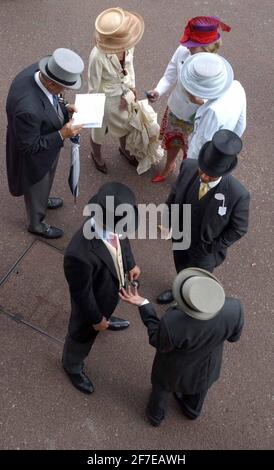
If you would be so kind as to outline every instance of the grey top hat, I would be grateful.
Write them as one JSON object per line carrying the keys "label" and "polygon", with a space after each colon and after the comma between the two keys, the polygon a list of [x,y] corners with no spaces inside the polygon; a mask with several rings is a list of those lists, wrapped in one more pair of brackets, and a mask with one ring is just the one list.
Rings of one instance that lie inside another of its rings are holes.
{"label": "grey top hat", "polygon": [[80,56],[74,52],[68,49],[62,48],[57,48],[51,56],[47,56],[41,59],[39,63],[39,68],[42,73],[49,79],[58,84],[70,89],[77,89],[81,88],[82,84],[81,74],[84,69],[84,63]]}
{"label": "grey top hat", "polygon": [[194,54],[188,57],[181,68],[180,75],[180,80],[183,87],[193,96],[209,100],[216,99],[225,93],[231,85],[234,78],[233,70],[229,62],[219,55],[205,52]]}
{"label": "grey top hat", "polygon": [[223,306],[225,301],[225,293],[223,288],[216,277],[207,271],[199,268],[188,268],[181,271],[176,277],[173,284],[173,295],[180,308],[187,314],[192,317],[199,320],[209,320],[217,315]]}

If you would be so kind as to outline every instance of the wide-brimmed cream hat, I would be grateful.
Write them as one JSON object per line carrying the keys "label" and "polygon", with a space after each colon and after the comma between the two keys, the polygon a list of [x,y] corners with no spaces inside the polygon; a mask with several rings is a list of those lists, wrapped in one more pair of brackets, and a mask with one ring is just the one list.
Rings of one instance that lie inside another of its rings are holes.
{"label": "wide-brimmed cream hat", "polygon": [[102,51],[106,53],[118,53],[133,47],[139,42],[143,35],[144,31],[144,21],[141,15],[131,11],[127,11],[119,7],[106,9],[96,18],[95,25],[95,38],[97,47]]}
{"label": "wide-brimmed cream hat", "polygon": [[233,70],[229,62],[219,55],[206,52],[202,52],[191,55],[187,58],[181,68],[180,75],[180,80],[183,87],[192,95],[199,98],[211,100],[212,99],[216,99],[225,93],[231,85],[234,78]]}
{"label": "wide-brimmed cream hat", "polygon": [[209,320],[217,315],[224,305],[225,299],[225,293],[223,288],[217,278],[207,271],[199,268],[188,268],[181,271],[176,277],[173,284],[173,295],[180,308],[187,314],[196,319],[201,320]]}

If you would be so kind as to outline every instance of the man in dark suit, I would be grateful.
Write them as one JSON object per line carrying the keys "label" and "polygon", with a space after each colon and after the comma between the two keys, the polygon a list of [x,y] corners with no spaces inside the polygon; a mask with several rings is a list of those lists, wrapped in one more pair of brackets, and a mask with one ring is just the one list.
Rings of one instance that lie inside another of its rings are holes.
{"label": "man in dark suit", "polygon": [[[188,249],[177,249],[179,240],[173,240],[173,253],[176,270],[178,272],[187,267],[199,267],[211,272],[224,261],[227,253],[227,248],[244,236],[248,229],[249,207],[250,197],[249,193],[241,183],[229,174],[237,165],[237,154],[242,150],[242,141],[236,134],[228,130],[219,130],[214,135],[212,141],[206,143],[201,149],[198,160],[187,159],[182,163],[179,175],[166,203],[169,208],[173,205],[179,205],[179,229],[182,234],[184,223],[191,223],[191,243]],[[157,297],[158,303],[165,304],[173,301],[172,290],[167,290]],[[191,221],[183,221],[183,204],[189,204],[191,208]]]}
{"label": "man in dark suit", "polygon": [[123,290],[120,296],[124,301],[138,306],[142,321],[148,329],[149,341],[156,351],[151,374],[152,390],[146,411],[146,415],[152,426],[159,426],[164,418],[171,392],[179,404],[181,410],[186,417],[193,420],[199,416],[209,387],[218,379],[220,374],[224,341],[236,342],[240,337],[244,321],[243,309],[239,300],[232,298],[225,298],[224,290],[217,279],[210,272],[197,268],[189,268],[180,272],[175,279],[173,287],[173,292],[177,305],[169,308],[160,320],[149,301],[139,296],[137,291]]}
{"label": "man in dark suit", "polygon": [[[89,353],[99,331],[110,330],[117,331],[128,327],[129,322],[112,316],[119,300],[119,290],[129,282],[136,283],[140,273],[140,269],[136,264],[131,250],[128,238],[120,239],[118,225],[124,219],[113,214],[121,204],[128,204],[131,210],[129,217],[127,229],[136,231],[138,222],[138,213],[134,193],[126,186],[119,183],[105,183],[89,203],[102,209],[102,218],[98,216],[96,209],[95,215],[75,234],[66,250],[64,260],[64,269],[70,292],[71,300],[71,315],[66,339],[63,352],[63,367],[73,385],[83,393],[90,394],[94,391],[94,385],[83,371],[84,360]],[[113,199],[113,207],[108,206],[108,197]]]}
{"label": "man in dark suit", "polygon": [[28,220],[28,230],[45,238],[52,239],[64,235],[61,229],[48,225],[45,221],[46,209],[56,209],[62,206],[63,202],[61,198],[49,198],[61,148],[63,147],[65,139],[76,136],[80,131],[82,126],[73,126],[71,118],[75,109],[74,105],[64,106],[57,96],[66,89],[79,89],[81,85],[81,74],[84,68],[83,60],[75,53],[67,49],[59,48],[50,56],[44,57],[41,61],[30,66],[18,74],[13,81],[8,94],[6,106],[8,122],[6,144],[6,153],[8,180],[10,193],[14,196],[24,195],[26,209]]}

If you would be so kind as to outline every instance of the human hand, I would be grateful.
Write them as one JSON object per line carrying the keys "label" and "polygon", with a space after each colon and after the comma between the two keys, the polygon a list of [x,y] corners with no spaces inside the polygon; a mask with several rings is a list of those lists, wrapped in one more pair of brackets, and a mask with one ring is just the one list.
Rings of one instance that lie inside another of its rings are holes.
{"label": "human hand", "polygon": [[104,316],[103,317],[100,323],[93,325],[93,328],[97,331],[101,331],[106,330],[109,326],[109,320],[108,322]]}
{"label": "human hand", "polygon": [[137,92],[135,88],[131,88],[130,90],[132,91],[135,97],[135,101],[137,101]]}
{"label": "human hand", "polygon": [[69,119],[71,119],[72,118],[74,113],[79,111],[78,110],[75,106],[76,105],[71,104],[67,104],[66,107],[67,111],[69,115]]}
{"label": "human hand", "polygon": [[119,106],[119,110],[122,111],[127,110],[128,105],[127,102],[123,96],[121,96],[120,104]]}
{"label": "human hand", "polygon": [[63,126],[60,130],[60,132],[62,136],[63,139],[74,137],[79,134],[81,130],[83,127],[83,125],[73,125],[73,121],[71,120]]}
{"label": "human hand", "polygon": [[137,280],[139,277],[141,273],[141,272],[140,268],[136,265],[135,267],[131,269],[128,273],[129,275],[129,279],[130,281]]}
{"label": "human hand", "polygon": [[159,93],[155,88],[154,90],[150,90],[146,92],[146,96],[147,96],[149,102],[153,103],[157,101],[158,101],[159,97],[160,97]]}
{"label": "human hand", "polygon": [[141,297],[138,293],[138,291],[137,287],[133,288],[132,290],[130,286],[129,286],[127,291],[123,288],[120,289],[119,295],[122,300],[130,304],[137,306],[139,306],[144,302],[145,298]]}

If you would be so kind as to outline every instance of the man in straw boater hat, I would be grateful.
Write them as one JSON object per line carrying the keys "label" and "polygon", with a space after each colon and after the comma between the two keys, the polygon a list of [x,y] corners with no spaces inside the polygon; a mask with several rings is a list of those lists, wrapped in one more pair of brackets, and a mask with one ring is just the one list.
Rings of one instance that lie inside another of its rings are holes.
{"label": "man in straw boater hat", "polygon": [[98,333],[107,330],[119,331],[129,327],[129,322],[113,316],[112,315],[119,301],[119,290],[128,283],[136,283],[140,273],[140,269],[136,264],[133,256],[128,238],[125,236],[121,238],[119,223],[123,224],[124,216],[116,216],[119,206],[126,204],[129,211],[126,226],[127,234],[136,231],[138,226],[138,212],[134,193],[124,184],[113,182],[102,185],[98,192],[89,202],[91,211],[94,215],[73,237],[66,250],[64,257],[64,269],[70,292],[71,300],[71,313],[67,335],[63,351],[63,367],[74,387],[86,394],[90,394],[95,390],[91,381],[83,371],[84,361],[91,349]]}
{"label": "man in straw boater hat", "polygon": [[57,96],[66,89],[77,90],[82,86],[81,74],[84,68],[84,64],[80,56],[68,49],[58,48],[51,55],[44,58],[20,72],[13,81],[8,94],[6,107],[8,121],[6,147],[6,153],[9,190],[13,196],[24,196],[28,222],[28,231],[48,239],[60,238],[63,234],[63,230],[45,223],[46,209],[58,209],[63,203],[62,199],[49,197],[61,149],[64,144],[64,139],[76,136],[80,131],[82,126],[74,126],[71,119],[72,115],[75,110],[74,105],[64,105]]}
{"label": "man in straw boater hat", "polygon": [[195,100],[200,99],[205,102],[198,109],[195,115],[193,132],[190,136],[189,149],[188,148],[187,158],[198,159],[199,152],[205,142],[210,141],[217,130],[222,129],[227,129],[234,132],[241,138],[246,128],[246,97],[244,89],[239,81],[234,80],[234,72],[229,62],[222,57],[215,54],[205,53],[198,53],[187,58],[180,71],[179,81],[181,85],[190,98]]}
{"label": "man in straw boater hat", "polygon": [[105,140],[106,134],[109,133],[119,138],[120,144],[119,151],[132,165],[137,166],[138,162],[126,149],[126,137],[130,130],[128,119],[129,119],[126,102],[123,97],[131,89],[136,97],[135,84],[135,76],[133,62],[134,47],[142,38],[144,31],[144,20],[139,14],[116,7],[105,10],[96,18],[95,25],[95,46],[92,50],[89,58],[88,75],[88,84],[90,93],[105,93],[106,97],[104,118],[102,128],[91,129],[91,156],[97,170],[107,174],[107,166],[101,154],[101,147]]}
{"label": "man in straw boater hat", "polygon": [[236,342],[240,337],[244,322],[243,307],[238,299],[225,297],[224,290],[217,278],[207,271],[197,268],[189,268],[180,272],[174,280],[173,291],[177,305],[169,308],[165,314],[159,319],[149,301],[139,296],[137,289],[122,290],[120,297],[126,302],[138,306],[141,318],[148,330],[149,342],[156,350],[151,376],[152,390],[145,414],[152,426],[159,426],[165,417],[168,402],[171,392],[177,401],[181,410],[186,417],[192,420],[196,419],[201,413],[203,404],[209,388],[219,377],[221,368],[223,346],[225,341]]}
{"label": "man in straw boater hat", "polygon": [[[224,261],[228,248],[246,234],[248,226],[250,195],[244,186],[230,174],[238,163],[237,154],[242,150],[242,142],[239,136],[230,130],[222,129],[215,133],[212,140],[204,144],[200,151],[198,160],[188,159],[182,163],[179,175],[166,203],[170,212],[175,204],[179,209],[179,229],[182,234],[184,224],[190,224],[191,232],[190,246],[186,249],[182,249],[178,240],[173,239],[173,255],[177,273],[188,267],[199,267],[211,272]],[[170,289],[157,296],[157,301],[162,304],[170,303],[174,299]],[[183,205],[191,205],[191,220],[184,220]],[[171,225],[174,235],[178,228],[171,219]]]}

